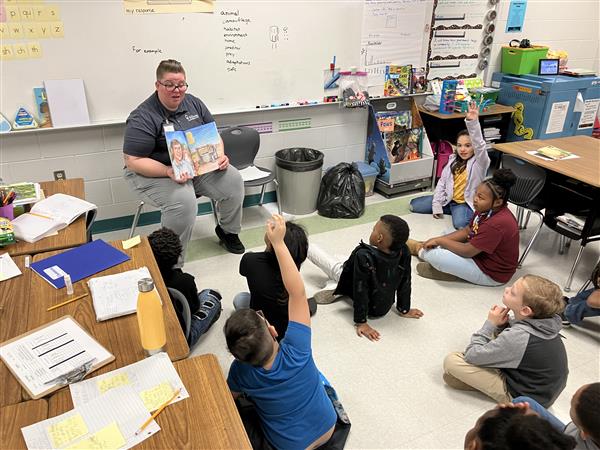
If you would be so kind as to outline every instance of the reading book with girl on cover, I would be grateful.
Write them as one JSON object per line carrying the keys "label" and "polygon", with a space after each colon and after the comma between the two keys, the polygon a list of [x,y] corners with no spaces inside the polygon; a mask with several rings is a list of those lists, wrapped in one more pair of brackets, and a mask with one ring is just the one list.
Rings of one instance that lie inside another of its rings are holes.
{"label": "reading book with girl on cover", "polygon": [[211,122],[185,131],[166,131],[165,136],[173,169],[176,177],[181,178],[184,174],[191,177],[198,176],[218,169],[218,159],[225,153],[215,123]]}

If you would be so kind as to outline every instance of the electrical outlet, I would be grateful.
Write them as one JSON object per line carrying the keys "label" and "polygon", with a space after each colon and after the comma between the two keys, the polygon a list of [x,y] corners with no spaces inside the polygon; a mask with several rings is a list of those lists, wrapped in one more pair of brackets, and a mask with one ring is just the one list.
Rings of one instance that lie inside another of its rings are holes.
{"label": "electrical outlet", "polygon": [[65,180],[66,178],[65,170],[58,170],[53,172],[54,176],[54,180],[58,181],[61,180]]}

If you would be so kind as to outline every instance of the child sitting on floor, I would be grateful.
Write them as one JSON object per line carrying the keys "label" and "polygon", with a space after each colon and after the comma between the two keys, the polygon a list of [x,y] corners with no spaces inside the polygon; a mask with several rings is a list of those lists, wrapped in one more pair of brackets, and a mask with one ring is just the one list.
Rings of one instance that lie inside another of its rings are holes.
{"label": "child sitting on floor", "polygon": [[532,413],[511,405],[501,405],[483,414],[477,421],[474,427],[466,433],[464,444],[464,450],[570,450],[575,448],[575,442],[573,438],[565,435],[555,429],[546,421]]}
{"label": "child sitting on floor", "polygon": [[[179,268],[175,268],[182,252],[182,245],[178,235],[170,229],[164,227],[155,231],[148,236],[149,243],[162,276],[164,282],[167,287],[175,289],[186,297],[191,314],[190,334],[188,338],[188,346],[193,347],[201,336],[218,320],[221,312],[221,295],[216,290],[206,289],[198,293],[194,277],[190,274],[184,272]],[[174,304],[182,329],[185,322],[183,311]]]}
{"label": "child sitting on floor", "polygon": [[[264,252],[247,252],[240,258],[239,273],[247,279],[248,287],[250,292],[241,292],[234,297],[233,304],[235,309],[251,308],[256,311],[261,310],[270,324],[274,326],[277,333],[277,339],[281,340],[284,336],[288,325],[288,294],[285,289],[277,260],[271,243],[266,233],[264,237],[266,248]],[[308,248],[308,239],[303,228],[295,223],[287,222],[284,241],[297,268],[300,269],[302,263],[306,260]],[[316,303],[311,306],[311,316],[316,310]]]}
{"label": "child sitting on floor", "polygon": [[567,327],[573,324],[579,324],[586,317],[593,317],[600,316],[600,261],[594,269],[590,278],[594,287],[581,292],[568,300],[565,296],[566,304],[565,310],[561,316],[563,320],[563,326]]}
{"label": "child sitting on floor", "polygon": [[425,261],[417,265],[417,273],[426,278],[447,281],[460,279],[483,286],[497,286],[508,282],[517,270],[519,247],[519,234],[517,221],[507,206],[510,189],[515,182],[516,178],[510,169],[499,169],[494,173],[493,177],[482,182],[477,188],[474,200],[475,212],[468,226],[446,235],[432,238],[424,242],[409,240],[407,244],[412,254]]}
{"label": "child sitting on floor", "polygon": [[566,425],[548,411],[533,399],[524,396],[513,399],[512,403],[526,411],[530,409],[546,420],[558,431],[574,438],[576,442],[576,450],[600,450],[600,382],[585,385],[579,388],[573,396],[571,401],[570,416],[572,421]]}
{"label": "child sitting on floor", "polygon": [[289,323],[285,337],[280,343],[275,340],[275,330],[260,313],[251,309],[241,309],[234,312],[225,323],[224,331],[228,349],[235,358],[230,368],[227,381],[234,398],[243,393],[254,403],[261,425],[260,430],[247,430],[254,442],[256,432],[262,432],[273,447],[280,449],[313,449],[326,443],[333,434],[337,418],[335,409],[325,390],[323,377],[317,368],[312,356],[311,341],[310,315],[303,282],[297,267],[284,241],[286,226],[283,217],[275,214],[267,224],[267,235],[279,264],[284,285],[289,295],[288,306]]}
{"label": "child sitting on floor", "polygon": [[[563,310],[562,291],[555,283],[535,275],[526,275],[504,289],[502,300],[504,307],[494,305],[488,313],[488,317],[482,328],[471,336],[471,342],[463,353],[451,353],[445,358],[443,379],[450,387],[463,390],[478,390],[499,402],[509,403],[516,396],[529,396],[546,407],[552,404],[565,387],[568,373],[567,355],[559,333],[562,327],[559,313]],[[509,320],[509,311],[514,313],[514,319]]]}
{"label": "child sitting on floor", "polygon": [[408,224],[402,219],[393,215],[383,215],[374,227],[369,238],[369,245],[361,242],[352,252],[346,263],[333,261],[324,251],[314,244],[310,244],[308,254],[309,259],[338,284],[335,289],[318,292],[315,296],[316,303],[324,304],[333,302],[337,296],[347,295],[352,301],[357,336],[365,336],[372,341],[379,340],[381,334],[367,323],[367,317],[379,317],[387,314],[396,299],[396,309],[401,317],[420,318],[424,314],[418,309],[411,309],[411,258],[406,243],[409,233]]}
{"label": "child sitting on floor", "polygon": [[465,120],[467,128],[458,134],[456,149],[448,161],[435,188],[434,194],[415,198],[410,203],[411,211],[417,213],[432,214],[435,219],[443,218],[443,214],[451,214],[454,228],[460,229],[468,225],[474,210],[474,196],[476,188],[485,178],[490,162],[479,121],[479,106],[470,101]]}

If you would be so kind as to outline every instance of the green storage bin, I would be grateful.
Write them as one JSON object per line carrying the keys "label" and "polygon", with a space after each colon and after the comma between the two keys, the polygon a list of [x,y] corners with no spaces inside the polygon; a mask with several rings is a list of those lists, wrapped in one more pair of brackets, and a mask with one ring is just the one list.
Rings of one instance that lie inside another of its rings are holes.
{"label": "green storage bin", "polygon": [[522,48],[503,46],[502,49],[502,72],[515,75],[530,74],[538,74],[539,60],[547,57],[548,47],[542,46],[532,46],[532,48]]}

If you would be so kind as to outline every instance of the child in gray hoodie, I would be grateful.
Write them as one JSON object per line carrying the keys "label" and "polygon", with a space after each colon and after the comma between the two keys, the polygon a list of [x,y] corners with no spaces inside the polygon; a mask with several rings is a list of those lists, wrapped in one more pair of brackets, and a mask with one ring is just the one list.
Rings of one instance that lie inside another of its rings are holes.
{"label": "child in gray hoodie", "polygon": [[[478,390],[500,403],[506,403],[519,396],[529,396],[545,407],[550,406],[565,387],[568,373],[568,366],[566,352],[559,333],[562,327],[559,314],[563,309],[562,292],[556,284],[544,278],[533,275],[526,275],[505,289],[502,300],[504,306],[494,305],[488,313],[488,318],[481,329],[472,335],[471,340],[464,353],[451,353],[444,359],[444,381],[453,388],[465,390]],[[514,315],[514,319],[508,319],[510,310]]]}

